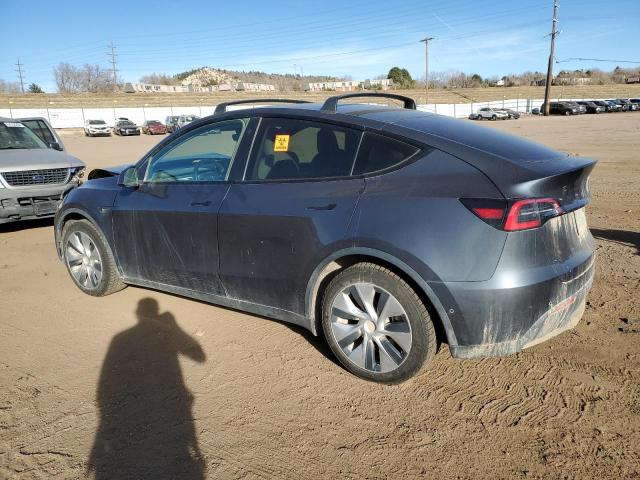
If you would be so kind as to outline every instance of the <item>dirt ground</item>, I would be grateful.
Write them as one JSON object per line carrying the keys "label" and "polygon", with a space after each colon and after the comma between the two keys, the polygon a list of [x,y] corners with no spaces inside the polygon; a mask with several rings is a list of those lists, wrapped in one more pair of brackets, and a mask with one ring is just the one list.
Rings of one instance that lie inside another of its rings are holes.
{"label": "dirt ground", "polygon": [[[597,116],[533,118],[483,124],[509,131],[568,152],[600,159],[591,181],[594,202],[588,207],[589,223],[598,245],[597,273],[584,318],[575,329],[514,356],[475,360],[453,360],[445,345],[425,373],[399,386],[383,386],[361,381],[337,366],[323,342],[285,324],[149,290],[131,287],[106,298],[92,298],[78,291],[55,256],[51,221],[0,226],[0,478],[181,478],[478,478],[621,479],[640,478],[640,323],[624,323],[640,317],[640,112]],[[63,137],[69,150],[93,167],[133,162],[160,138],[85,138],[76,134]],[[89,460],[100,468],[99,475],[88,468]]]}

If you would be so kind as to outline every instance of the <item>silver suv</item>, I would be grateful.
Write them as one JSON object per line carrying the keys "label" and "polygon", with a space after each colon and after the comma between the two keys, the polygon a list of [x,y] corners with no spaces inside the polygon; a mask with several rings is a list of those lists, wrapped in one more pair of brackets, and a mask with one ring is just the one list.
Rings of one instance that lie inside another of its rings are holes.
{"label": "silver suv", "polygon": [[70,190],[78,185],[86,165],[80,160],[66,153],[62,141],[44,118],[14,119],[0,117],[0,224],[16,221],[53,216],[63,198]]}
{"label": "silver suv", "polygon": [[480,109],[477,113],[479,120],[486,119],[493,120],[504,119],[509,119],[509,114],[503,110],[495,108],[485,107]]}

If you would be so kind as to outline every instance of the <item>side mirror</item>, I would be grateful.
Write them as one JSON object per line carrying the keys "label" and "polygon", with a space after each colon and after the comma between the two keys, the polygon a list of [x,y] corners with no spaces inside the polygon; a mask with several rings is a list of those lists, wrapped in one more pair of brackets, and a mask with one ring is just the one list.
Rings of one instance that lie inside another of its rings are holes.
{"label": "side mirror", "polygon": [[49,145],[49,147],[58,151],[63,151],[63,149],[61,145],[57,142],[50,142]]}
{"label": "side mirror", "polygon": [[140,184],[137,170],[135,166],[131,166],[121,172],[118,179],[118,185],[120,186],[137,188]]}

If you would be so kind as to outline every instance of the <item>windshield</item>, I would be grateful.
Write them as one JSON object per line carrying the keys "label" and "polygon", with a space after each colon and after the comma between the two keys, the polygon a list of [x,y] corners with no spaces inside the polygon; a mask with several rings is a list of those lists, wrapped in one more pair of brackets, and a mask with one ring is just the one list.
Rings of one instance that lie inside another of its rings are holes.
{"label": "windshield", "polygon": [[184,116],[183,118],[182,116],[182,121],[187,122],[191,122],[197,119],[197,117],[193,116]]}
{"label": "windshield", "polygon": [[92,125],[105,125],[105,122],[101,120],[89,120],[89,124]]}
{"label": "windshield", "polygon": [[158,121],[148,121],[148,125],[151,126],[159,126],[162,124]]}
{"label": "windshield", "polygon": [[49,147],[34,133],[20,122],[0,122],[0,150],[5,149],[45,149]]}
{"label": "windshield", "polygon": [[134,126],[136,125],[129,121],[123,121],[118,123],[118,126],[123,127],[129,127]]}

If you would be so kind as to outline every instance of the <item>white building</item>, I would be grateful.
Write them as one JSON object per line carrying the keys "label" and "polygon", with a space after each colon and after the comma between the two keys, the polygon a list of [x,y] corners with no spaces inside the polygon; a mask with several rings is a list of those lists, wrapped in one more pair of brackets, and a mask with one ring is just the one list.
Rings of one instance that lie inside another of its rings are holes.
{"label": "white building", "polygon": [[162,85],[139,83],[129,82],[124,85],[124,93],[131,93],[204,93],[220,91],[239,91],[262,92],[268,92],[276,90],[275,86],[270,84],[260,84],[256,83],[240,82],[236,84],[226,83],[208,86],[188,85]]}
{"label": "white building", "polygon": [[236,90],[239,91],[263,92],[275,91],[276,89],[274,85],[270,84],[266,84],[243,82],[239,82],[236,86]]}
{"label": "white building", "polygon": [[364,89],[379,88],[386,90],[394,84],[391,79],[377,79],[371,80],[367,79],[362,81],[354,81],[350,80],[340,81],[314,82],[308,84],[305,90],[308,91],[340,91],[345,92]]}

